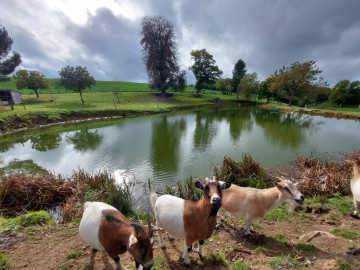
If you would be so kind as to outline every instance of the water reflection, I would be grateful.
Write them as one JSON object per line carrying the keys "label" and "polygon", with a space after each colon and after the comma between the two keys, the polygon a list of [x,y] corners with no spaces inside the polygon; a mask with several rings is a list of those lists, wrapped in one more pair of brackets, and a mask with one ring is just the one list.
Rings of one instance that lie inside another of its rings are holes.
{"label": "water reflection", "polygon": [[350,152],[359,149],[360,124],[352,120],[342,120],[289,113],[272,114],[258,107],[237,107],[233,108],[204,109],[193,111],[115,120],[111,122],[98,122],[49,128],[18,133],[0,137],[0,166],[5,167],[15,160],[31,160],[36,164],[54,173],[70,175],[80,167],[90,173],[105,169],[114,172],[127,171],[138,181],[154,180],[159,183],[175,181],[191,176],[198,177],[211,176],[211,166],[220,164],[225,156],[238,160],[247,152],[264,167],[271,167],[292,161],[298,156],[307,156],[313,154],[319,156],[326,152]]}
{"label": "water reflection", "polygon": [[178,157],[180,153],[179,149],[180,145],[181,139],[186,128],[186,122],[184,118],[177,118],[168,120],[172,117],[165,115],[160,117],[159,116],[159,120],[153,121],[152,127],[151,142],[151,159],[152,167],[156,175],[157,174],[163,174],[170,171],[172,172],[178,170],[178,165],[180,158]]}
{"label": "water reflection", "polygon": [[96,150],[99,146],[100,145],[103,138],[102,136],[98,134],[97,130],[95,131],[91,131],[87,128],[83,130],[78,131],[71,135],[66,136],[66,141],[74,145],[74,149],[81,152],[92,151]]}
{"label": "water reflection", "polygon": [[43,152],[44,152],[58,148],[60,146],[62,139],[60,135],[61,134],[51,133],[41,133],[43,134],[39,134],[32,136],[30,136],[30,140],[32,144],[32,148],[38,151]]}

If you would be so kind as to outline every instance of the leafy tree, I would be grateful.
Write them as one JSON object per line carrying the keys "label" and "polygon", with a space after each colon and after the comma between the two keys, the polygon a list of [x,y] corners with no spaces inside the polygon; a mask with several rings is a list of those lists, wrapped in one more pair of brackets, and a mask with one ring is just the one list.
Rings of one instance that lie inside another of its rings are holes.
{"label": "leafy tree", "polygon": [[271,76],[270,81],[270,89],[273,93],[277,93],[281,97],[287,99],[290,106],[291,106],[293,102],[301,97],[306,89],[323,84],[326,84],[326,82],[322,82],[323,78],[317,76],[323,72],[316,66],[315,61],[310,60],[304,63],[295,62],[289,67],[284,67],[277,71]]}
{"label": "leafy tree", "polygon": [[171,88],[175,91],[184,91],[187,86],[186,77],[186,72],[187,71],[183,70],[179,72],[171,79],[170,84]]}
{"label": "leafy tree", "polygon": [[140,42],[143,48],[143,57],[150,82],[152,88],[159,89],[163,95],[165,94],[171,80],[179,70],[177,55],[177,48],[174,30],[174,26],[170,21],[163,17],[159,16],[147,16],[142,19],[141,24],[142,28],[141,32],[142,38]]}
{"label": "leafy tree", "polygon": [[84,102],[82,95],[83,91],[87,88],[90,88],[93,84],[94,86],[96,82],[93,76],[88,72],[86,67],[76,66],[77,67],[66,66],[59,71],[60,78],[59,85],[73,92],[76,92],[80,94],[81,100],[83,104]]}
{"label": "leafy tree", "polygon": [[351,82],[348,80],[341,80],[334,86],[329,97],[330,100],[335,104],[340,105],[344,104],[349,105],[359,104],[360,102],[360,81],[355,81]]}
{"label": "leafy tree", "polygon": [[258,95],[259,99],[265,98],[267,99],[267,103],[269,103],[270,99],[272,95],[272,94],[269,87],[270,83],[270,81],[269,80],[265,80],[260,83],[258,87]]}
{"label": "leafy tree", "polygon": [[220,79],[216,81],[216,88],[217,90],[222,92],[223,93],[231,93],[232,91],[231,79]]}
{"label": "leafy tree", "polygon": [[38,90],[41,89],[46,89],[50,87],[49,81],[46,78],[43,74],[37,71],[20,70],[16,72],[15,77],[16,85],[17,89],[22,89],[27,88],[33,90],[38,98],[39,98]]}
{"label": "leafy tree", "polygon": [[7,31],[4,27],[0,26],[0,81],[5,81],[9,79],[6,76],[10,74],[14,71],[17,66],[21,64],[21,58],[20,54],[14,51],[13,51],[11,56],[7,58],[8,54],[10,53],[13,42],[13,40],[8,36],[8,32]]}
{"label": "leafy tree", "polygon": [[238,91],[243,93],[246,99],[246,100],[250,100],[251,96],[255,95],[257,93],[258,89],[259,82],[257,80],[257,74],[256,72],[252,72],[254,73],[245,74],[241,80],[239,85],[238,87]]}
{"label": "leafy tree", "polygon": [[207,52],[205,48],[201,50],[195,50],[191,51],[191,59],[194,60],[194,65],[190,66],[190,70],[194,73],[196,80],[195,88],[197,92],[196,95],[198,96],[202,87],[206,84],[214,84],[218,78],[219,79],[223,72],[215,65],[216,61],[214,60],[212,55]]}
{"label": "leafy tree", "polygon": [[246,63],[242,60],[240,58],[236,63],[232,72],[232,86],[235,92],[236,88],[237,89],[241,79],[243,78],[247,71],[246,67]]}

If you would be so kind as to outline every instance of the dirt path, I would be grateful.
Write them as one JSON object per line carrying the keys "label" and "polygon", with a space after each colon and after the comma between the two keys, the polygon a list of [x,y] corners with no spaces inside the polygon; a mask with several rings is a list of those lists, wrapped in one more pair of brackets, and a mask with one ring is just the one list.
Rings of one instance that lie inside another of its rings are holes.
{"label": "dirt path", "polygon": [[[360,248],[360,236],[353,240],[337,237],[325,232],[330,232],[335,228],[345,228],[360,234],[360,221],[345,215],[337,219],[331,218],[332,213],[318,214],[301,212],[289,214],[288,221],[274,221],[267,219],[255,224],[254,228],[256,232],[254,235],[245,237],[241,228],[243,222],[222,212],[223,222],[210,239],[205,242],[204,251],[207,258],[202,262],[194,251],[190,253],[191,267],[185,267],[180,259],[183,248],[183,242],[178,240],[171,242],[166,239],[166,250],[161,249],[156,238],[154,253],[157,269],[247,269],[245,268],[235,268],[241,261],[254,269],[274,269],[270,263],[280,256],[292,256],[301,266],[308,265],[308,269],[360,269],[360,254],[356,255],[345,254],[349,249]],[[114,262],[104,254],[97,253],[93,257],[89,247],[83,243],[78,234],[78,225],[54,225],[38,231],[34,235],[19,237],[18,241],[1,251],[7,253],[11,261],[12,269],[115,269]],[[123,265],[128,268],[134,269],[134,264],[129,254],[125,253],[121,258]],[[295,269],[295,265],[283,264],[284,268],[274,267],[278,269]],[[339,264],[346,264],[352,268],[340,268]],[[307,233],[311,233],[301,241],[299,237]],[[321,231],[324,233],[311,234],[314,231]],[[331,256],[334,254],[342,254],[338,256]],[[226,259],[227,265],[222,261]]]}

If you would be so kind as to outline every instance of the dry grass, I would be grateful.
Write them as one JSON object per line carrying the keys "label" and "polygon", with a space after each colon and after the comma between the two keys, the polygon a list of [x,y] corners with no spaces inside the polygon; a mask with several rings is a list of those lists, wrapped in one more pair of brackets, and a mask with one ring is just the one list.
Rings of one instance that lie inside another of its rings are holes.
{"label": "dry grass", "polygon": [[[298,180],[299,185],[298,186],[299,190],[306,195],[317,195],[332,196],[333,194],[346,195],[350,195],[350,186],[349,182],[353,175],[352,164],[346,160],[339,162],[322,161],[311,157],[301,157],[296,160],[296,166],[299,171],[301,176]],[[347,157],[350,159],[360,158],[360,152],[355,152]]]}
{"label": "dry grass", "polygon": [[62,221],[68,221],[80,216],[82,212],[82,204],[88,200],[96,200],[103,201],[112,205],[126,215],[131,212],[131,197],[130,186],[126,184],[122,186],[117,185],[112,175],[106,171],[96,173],[91,175],[80,169],[70,177],[65,179],[60,176],[48,175],[32,175],[32,176],[21,174],[5,175],[0,182],[0,215],[7,216],[12,216],[25,213],[29,211],[48,209],[57,205],[61,205],[61,212]]}

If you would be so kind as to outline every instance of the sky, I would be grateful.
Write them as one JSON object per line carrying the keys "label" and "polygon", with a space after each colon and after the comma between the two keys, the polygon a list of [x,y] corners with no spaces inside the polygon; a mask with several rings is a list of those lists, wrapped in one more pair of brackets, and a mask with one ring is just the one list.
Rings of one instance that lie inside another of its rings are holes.
{"label": "sky", "polygon": [[160,15],[174,23],[178,50],[179,67],[186,70],[188,83],[194,83],[194,77],[189,68],[193,63],[190,56],[191,51],[205,48],[214,58],[225,78],[232,77],[232,71],[236,62],[241,59],[245,62],[248,72],[257,72],[259,81],[264,80],[282,67],[288,67],[296,61],[302,63],[313,59],[322,71],[321,75],[331,87],[341,80],[360,80],[360,0],[188,0],[30,0],[0,0],[0,25],[4,26],[14,42],[12,48],[22,55],[22,63],[17,69],[38,70],[50,79],[59,77],[58,73],[64,66],[85,66],[96,80],[108,80],[138,82],[148,82],[140,44],[141,20],[144,16]]}

